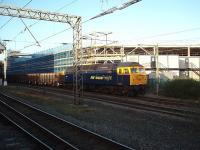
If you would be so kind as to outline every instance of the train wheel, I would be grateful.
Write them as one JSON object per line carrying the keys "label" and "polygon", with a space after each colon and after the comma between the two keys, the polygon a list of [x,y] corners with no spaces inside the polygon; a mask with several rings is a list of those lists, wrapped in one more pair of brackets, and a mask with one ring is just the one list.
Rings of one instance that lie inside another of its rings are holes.
{"label": "train wheel", "polygon": [[140,91],[141,96],[142,95],[145,95],[146,91],[145,87],[144,89],[143,87]]}

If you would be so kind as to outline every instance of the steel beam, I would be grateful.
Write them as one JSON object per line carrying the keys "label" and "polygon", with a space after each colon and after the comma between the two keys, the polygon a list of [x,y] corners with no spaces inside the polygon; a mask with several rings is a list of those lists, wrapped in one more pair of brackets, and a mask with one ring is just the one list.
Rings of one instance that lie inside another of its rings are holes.
{"label": "steel beam", "polygon": [[75,22],[81,16],[77,16],[71,15],[58,13],[46,11],[43,11],[35,9],[29,9],[16,7],[4,5],[0,5],[0,15],[6,16],[10,16],[14,17],[23,18],[33,19],[49,21],[57,22],[68,23],[71,25],[75,19]]}
{"label": "steel beam", "polygon": [[74,87],[73,85],[74,96],[74,104],[80,104],[80,98],[82,95],[83,87],[82,76],[80,72],[82,61],[82,55],[83,57],[81,46],[82,48],[81,34],[82,36],[82,29],[81,27],[82,21],[80,17],[74,24],[73,29],[73,59],[74,57],[73,66],[74,66],[73,83]]}

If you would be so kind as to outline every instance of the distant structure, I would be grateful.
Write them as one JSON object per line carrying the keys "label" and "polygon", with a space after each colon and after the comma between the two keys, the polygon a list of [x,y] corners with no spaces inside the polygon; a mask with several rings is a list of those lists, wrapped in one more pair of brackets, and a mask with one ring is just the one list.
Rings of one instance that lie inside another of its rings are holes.
{"label": "distant structure", "polygon": [[73,53],[72,55],[73,50],[72,45],[65,45],[58,47],[39,52],[40,53],[28,54],[30,55],[19,53],[21,52],[14,51],[16,52],[11,52],[9,53],[8,62],[8,76],[12,75],[23,74],[43,73],[63,72],[64,72],[67,66],[72,66],[73,64]]}
{"label": "distant structure", "polygon": [[6,74],[7,62],[5,58],[7,57],[5,57],[7,53],[6,46],[5,42],[4,42],[0,40],[0,54],[3,54],[4,55],[4,59],[1,63],[0,61],[0,85],[2,85],[6,86],[7,85],[7,81],[6,77],[8,76]]}
{"label": "distant structure", "polygon": [[[144,66],[145,66],[150,78],[156,78],[156,72],[160,79],[160,80],[164,80],[171,79],[179,77],[184,78],[193,78],[200,81],[200,45],[139,45],[99,45],[88,47],[83,48],[84,54],[82,59],[84,64],[108,63],[125,62],[138,62]],[[8,75],[24,73],[30,74],[31,73],[39,73],[64,72],[67,66],[72,66],[73,62],[72,45],[68,44],[37,53],[29,55],[24,54],[20,54],[16,52],[9,53],[8,64]]]}
{"label": "distant structure", "polygon": [[95,63],[106,63],[133,61],[138,62],[146,67],[146,68],[149,73],[153,72],[157,68],[159,68],[159,72],[163,74],[164,73],[167,78],[171,79],[176,77],[189,78],[193,78],[199,80],[200,78],[200,45],[144,45],[140,44],[136,45],[118,45],[101,45],[90,47],[85,48],[86,54],[83,58],[88,64]]}

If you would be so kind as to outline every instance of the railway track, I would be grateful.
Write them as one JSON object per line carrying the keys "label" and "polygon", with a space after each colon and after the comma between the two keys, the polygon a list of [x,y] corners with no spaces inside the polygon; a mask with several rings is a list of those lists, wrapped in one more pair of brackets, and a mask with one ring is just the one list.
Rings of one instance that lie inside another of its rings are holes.
{"label": "railway track", "polygon": [[6,99],[1,96],[0,106],[1,110],[1,115],[12,123],[12,124],[16,126],[26,133],[31,136],[33,140],[38,142],[39,143],[40,143],[42,149],[53,149],[57,148],[64,149],[74,149],[70,145],[63,140],[59,138],[54,134],[43,127],[32,119],[26,116],[22,113],[17,110],[11,106],[5,101]]}
{"label": "railway track", "polygon": [[95,99],[97,101],[110,103],[113,104],[118,104],[116,105],[124,106],[141,110],[143,110],[151,112],[155,112],[157,113],[170,115],[180,117],[187,119],[189,119],[195,121],[200,121],[200,114],[199,112],[191,111],[180,109],[174,108],[163,106],[161,106],[153,104],[146,104],[133,101],[125,102],[120,101],[122,100],[116,100],[115,98],[115,101],[111,100],[105,100],[97,98],[92,98]]}
{"label": "railway track", "polygon": [[[154,98],[148,97],[135,97],[137,98],[123,97],[104,95],[100,95],[96,93],[85,92],[83,98],[85,100],[90,100],[108,103],[132,108],[142,110],[164,114],[180,117],[191,120],[195,121],[200,122],[200,110],[198,111],[192,111],[191,109],[187,109],[183,106],[192,107],[196,107],[200,108],[199,105],[192,102],[187,101],[183,101],[183,102],[179,100],[177,101],[175,100]],[[48,88],[45,87],[41,90],[43,90],[48,93],[48,92],[52,94],[67,96],[73,96],[72,92],[64,89]],[[37,87],[32,87],[37,89],[39,88]],[[67,94],[63,94],[64,91]]]}
{"label": "railway track", "polygon": [[0,145],[1,143],[0,148],[1,150],[6,149],[4,150],[13,149],[24,149],[28,150],[41,149],[46,149],[45,146],[43,146],[41,142],[35,139],[23,129],[11,120],[4,114],[0,112]]}
{"label": "railway track", "polygon": [[2,115],[3,115],[17,126],[23,130],[33,138],[38,141],[41,145],[42,149],[86,149],[93,149],[97,150],[110,149],[108,150],[117,149],[133,149],[129,147],[116,142],[112,140],[92,132],[64,120],[46,112],[22,102],[13,97],[0,93],[0,110]]}
{"label": "railway track", "polygon": [[158,97],[160,98],[156,97],[158,98],[154,97],[140,96],[138,98],[141,100],[149,102],[154,102],[160,104],[170,105],[179,106],[184,106],[189,107],[200,108],[200,104],[199,101],[191,101],[187,100],[171,99],[164,98]]}
{"label": "railway track", "polygon": [[[113,95],[112,97],[114,97],[118,99],[123,99],[121,98],[128,100],[135,100],[147,102],[151,102],[159,104],[169,105],[176,106],[183,106],[189,107],[200,108],[200,102],[196,101],[182,100],[176,99],[172,99],[157,97],[143,96],[133,97],[119,96]],[[34,86],[29,88],[34,88],[39,89],[46,92],[51,91],[55,92],[55,91],[59,93],[63,94],[63,92],[67,94],[72,94],[72,91],[67,90],[59,88],[46,87],[42,87]],[[89,96],[94,97],[94,96],[99,98],[103,97],[111,99],[109,98],[112,96],[106,95],[103,94],[103,93],[99,95],[98,93],[88,92],[84,92],[84,96]]]}
{"label": "railway track", "polygon": [[[194,107],[200,108],[200,101],[183,100],[179,99],[172,99],[160,97],[143,96],[131,97],[123,96],[119,96],[113,95],[113,97],[119,98],[134,99],[146,102],[152,102],[160,104],[171,105],[179,106]],[[31,88],[38,89],[44,92],[52,91],[55,92],[55,91],[62,94],[64,93],[71,94],[72,92],[72,91],[65,89],[56,87],[38,86],[33,86],[21,85],[23,86],[21,87],[26,87]],[[94,95],[98,97],[99,97],[98,94],[100,93],[88,92],[84,92],[84,95],[87,96]],[[100,97],[109,97],[109,95],[103,94],[104,93],[100,94]],[[16,86],[18,86],[22,84],[16,84],[18,85],[13,84]]]}
{"label": "railway track", "polygon": [[[37,130],[37,127],[33,127],[30,125],[28,125],[30,120],[26,122],[26,124],[27,125],[21,125],[25,123],[25,122],[21,120],[23,119],[19,117],[16,117],[17,115],[15,111],[11,108],[8,106],[3,104],[5,106],[2,106],[2,102],[1,100],[0,102],[0,107],[1,109],[0,116],[5,119],[13,126],[13,125],[19,129],[24,133],[29,136],[30,140],[37,144],[37,148],[40,149],[45,149],[50,150],[54,148],[51,147],[47,144],[46,144],[39,139],[42,137],[37,137],[37,135],[35,136],[33,132],[34,130]],[[28,131],[27,128],[31,128],[33,131]],[[48,138],[47,134],[46,137],[47,138]],[[6,113],[4,112],[5,110],[6,112]],[[7,108],[5,108],[6,106]],[[22,115],[21,117],[23,117]]]}

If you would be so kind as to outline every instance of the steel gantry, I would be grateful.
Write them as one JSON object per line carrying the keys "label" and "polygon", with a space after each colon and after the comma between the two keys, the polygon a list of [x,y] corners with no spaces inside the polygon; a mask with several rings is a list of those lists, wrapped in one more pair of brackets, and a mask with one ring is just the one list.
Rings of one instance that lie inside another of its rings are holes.
{"label": "steel gantry", "polygon": [[21,18],[35,19],[40,20],[56,22],[67,23],[72,27],[73,31],[73,61],[74,71],[73,82],[74,100],[74,104],[80,104],[80,98],[82,91],[82,84],[81,80],[82,80],[80,73],[80,67],[82,60],[82,43],[81,39],[82,33],[82,24],[81,17],[79,16],[64,14],[52,12],[45,11],[33,9],[28,9],[10,6],[4,5],[0,5],[0,15],[5,16],[9,16]]}

